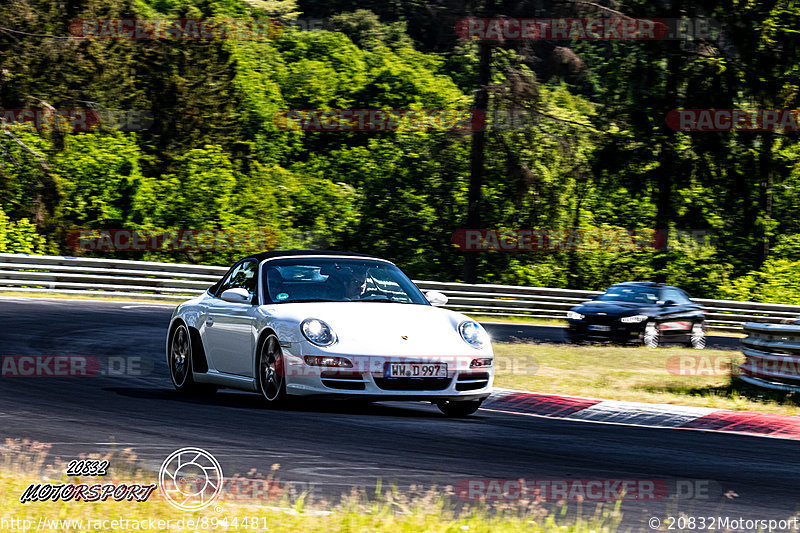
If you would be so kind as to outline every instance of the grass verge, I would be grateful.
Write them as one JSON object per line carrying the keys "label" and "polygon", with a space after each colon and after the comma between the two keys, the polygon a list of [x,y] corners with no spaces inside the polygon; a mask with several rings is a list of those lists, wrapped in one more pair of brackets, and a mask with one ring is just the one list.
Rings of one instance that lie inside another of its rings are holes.
{"label": "grass verge", "polygon": [[566,327],[568,322],[564,319],[548,318],[540,318],[521,316],[509,316],[487,315],[464,313],[469,317],[479,322],[489,322],[500,323],[521,324],[532,325],[553,326]]}
{"label": "grass verge", "polygon": [[494,343],[497,371],[495,386],[537,392],[629,401],[683,405],[795,415],[800,415],[800,393],[789,393],[762,389],[748,385],[732,375],[732,371],[743,359],[742,353],[725,350],[695,350],[677,347],[653,349],[642,347],[626,347],[602,345],[510,344]]}
{"label": "grass verge", "polygon": [[[184,512],[173,508],[156,492],[145,502],[103,502],[49,501],[20,503],[19,498],[31,483],[156,483],[158,475],[140,470],[115,469],[113,465],[136,460],[135,456],[109,457],[113,469],[107,478],[69,478],[59,474],[59,468],[43,464],[50,447],[41,444],[6,440],[6,447],[0,447],[0,518],[18,521],[13,529],[47,531],[104,531],[108,530],[233,531],[347,532],[366,531],[379,533],[386,532],[508,533],[517,532],[603,533],[617,531],[621,520],[618,502],[605,505],[585,505],[590,516],[582,516],[580,503],[569,509],[564,505],[548,511],[536,502],[467,505],[453,497],[452,487],[423,489],[401,492],[394,488],[374,490],[371,494],[355,489],[341,498],[340,503],[312,502],[304,493],[292,498],[285,496],[248,502],[226,501],[224,496],[202,511]],[[141,524],[163,521],[163,526]]]}

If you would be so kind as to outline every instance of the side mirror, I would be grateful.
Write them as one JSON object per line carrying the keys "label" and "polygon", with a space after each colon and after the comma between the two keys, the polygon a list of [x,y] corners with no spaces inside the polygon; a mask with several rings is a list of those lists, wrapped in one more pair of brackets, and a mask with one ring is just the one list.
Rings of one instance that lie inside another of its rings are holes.
{"label": "side mirror", "polygon": [[434,306],[441,306],[445,305],[448,301],[448,297],[442,293],[438,291],[430,290],[425,295],[428,301]]}
{"label": "side mirror", "polygon": [[232,288],[226,290],[222,293],[220,297],[225,301],[233,303],[250,303],[250,293],[246,289],[242,288]]}
{"label": "side mirror", "polygon": [[667,300],[662,303],[662,307],[667,307],[672,306],[677,304],[672,300]]}

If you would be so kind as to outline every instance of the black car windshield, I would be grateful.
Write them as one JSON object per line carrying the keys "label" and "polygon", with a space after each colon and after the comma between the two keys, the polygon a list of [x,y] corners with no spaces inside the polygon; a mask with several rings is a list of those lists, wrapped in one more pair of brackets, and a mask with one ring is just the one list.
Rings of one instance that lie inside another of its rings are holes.
{"label": "black car windshield", "polygon": [[263,281],[265,300],[269,303],[324,302],[328,301],[391,302],[429,305],[427,299],[403,272],[395,266],[386,262],[364,259],[300,257],[267,261],[263,268]]}
{"label": "black car windshield", "polygon": [[631,302],[649,305],[655,304],[658,300],[658,288],[634,286],[615,286],[610,288],[604,293],[595,299],[600,301],[621,302]]}

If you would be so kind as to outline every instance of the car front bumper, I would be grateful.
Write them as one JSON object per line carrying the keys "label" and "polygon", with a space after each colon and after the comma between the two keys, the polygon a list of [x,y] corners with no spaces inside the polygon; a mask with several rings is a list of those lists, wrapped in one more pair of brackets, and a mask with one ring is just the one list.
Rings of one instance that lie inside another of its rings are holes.
{"label": "car front bumper", "polygon": [[611,320],[595,321],[590,319],[588,320],[569,320],[568,335],[571,340],[598,341],[608,341],[624,343],[641,341],[646,321],[638,323],[624,323],[618,320]]}
{"label": "car front bumper", "polygon": [[[444,400],[465,400],[486,398],[491,394],[495,370],[494,365],[478,368],[470,368],[470,363],[477,358],[493,357],[484,353],[466,356],[355,356],[343,354],[329,354],[348,359],[354,366],[347,368],[334,368],[307,365],[302,356],[284,352],[287,394],[298,396],[321,396],[342,397],[439,401]],[[436,377],[415,377],[393,378],[386,376],[386,364],[401,363],[447,364],[446,376]]]}

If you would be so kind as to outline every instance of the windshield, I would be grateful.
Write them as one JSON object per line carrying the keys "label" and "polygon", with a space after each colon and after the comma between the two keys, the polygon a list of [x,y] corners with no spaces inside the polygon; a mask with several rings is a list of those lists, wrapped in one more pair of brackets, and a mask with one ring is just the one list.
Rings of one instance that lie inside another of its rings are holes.
{"label": "windshield", "polygon": [[373,260],[355,259],[298,257],[269,261],[263,267],[263,281],[266,303],[284,303],[318,301],[328,301],[391,302],[429,305],[427,299],[403,272],[392,264]]}
{"label": "windshield", "polygon": [[609,301],[632,302],[650,305],[655,304],[658,300],[658,288],[631,286],[619,286],[615,287],[611,287],[603,294],[596,299],[602,301]]}

